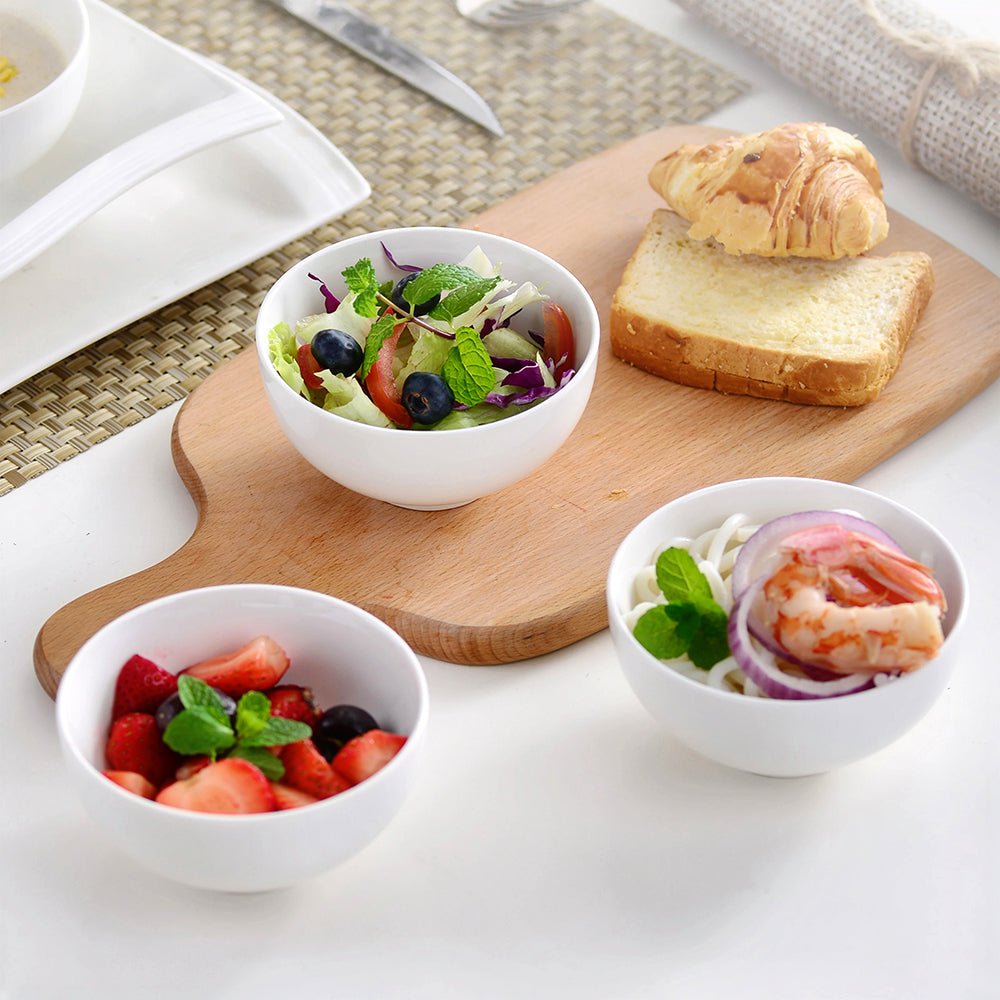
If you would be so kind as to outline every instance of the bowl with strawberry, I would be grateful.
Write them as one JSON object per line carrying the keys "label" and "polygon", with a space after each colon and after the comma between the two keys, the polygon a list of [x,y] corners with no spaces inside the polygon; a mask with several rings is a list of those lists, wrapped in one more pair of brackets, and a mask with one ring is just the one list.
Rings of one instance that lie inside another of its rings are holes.
{"label": "bowl with strawberry", "polygon": [[427,685],[415,654],[399,635],[368,612],[331,596],[298,588],[259,584],[234,584],[184,591],[139,606],[106,625],[79,648],[61,680],[56,699],[57,729],[71,779],[91,819],[133,860],[170,879],[204,889],[253,893],[285,887],[337,866],[368,845],[394,818],[414,785],[424,740],[428,707]]}
{"label": "bowl with strawberry", "polygon": [[399,506],[427,510],[457,507],[506,488],[537,470],[564,445],[586,409],[597,369],[601,323],[592,299],[578,279],[554,259],[529,246],[485,232],[445,227],[411,227],[368,233],[329,245],[295,264],[278,279],[261,302],[256,325],[257,358],[266,396],[289,445],[323,474],[356,493]]}

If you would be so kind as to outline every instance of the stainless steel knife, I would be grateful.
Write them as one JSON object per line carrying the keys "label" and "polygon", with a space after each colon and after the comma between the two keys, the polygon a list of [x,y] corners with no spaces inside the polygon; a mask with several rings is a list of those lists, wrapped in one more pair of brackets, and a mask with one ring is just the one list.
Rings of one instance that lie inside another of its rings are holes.
{"label": "stainless steel knife", "polygon": [[420,90],[496,135],[504,135],[501,124],[485,100],[465,82],[433,60],[395,38],[383,27],[346,4],[329,0],[271,0],[271,2],[319,30],[346,47]]}

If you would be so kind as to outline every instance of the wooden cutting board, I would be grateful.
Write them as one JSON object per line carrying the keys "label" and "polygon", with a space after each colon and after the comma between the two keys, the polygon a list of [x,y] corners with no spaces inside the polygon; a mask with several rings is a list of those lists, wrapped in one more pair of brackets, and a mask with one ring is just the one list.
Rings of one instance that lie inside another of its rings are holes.
{"label": "wooden cutting board", "polygon": [[247,581],[287,584],[324,591],[356,603],[391,624],[421,653],[464,664],[492,664],[523,660],[567,645],[606,626],[604,586],[609,560],[622,537],[643,517],[675,496],[716,482],[749,476],[796,475],[851,481],[937,424],[995,379],[1000,370],[1000,279],[939,238],[892,212],[890,237],[876,252],[921,249],[933,256],[937,289],[896,375],[878,400],[860,409],[831,409],[726,395],[672,384],[616,360],[608,347],[606,326],[611,295],[652,211],[662,204],[645,182],[651,164],[682,142],[706,142],[724,132],[706,126],[666,127],[581,162],[471,220],[468,226],[521,240],[551,255],[575,273],[590,290],[606,328],[591,404],[566,447],[545,467],[517,486],[454,511],[413,512],[355,495],[318,474],[287,445],[264,399],[252,347],[219,368],[184,402],[173,427],[173,452],[178,471],[200,509],[197,529],[183,548],[151,568],[81,597],[54,614],[38,633],[35,650],[36,676],[51,695],[76,648],[106,622],[142,601],[195,586]]}

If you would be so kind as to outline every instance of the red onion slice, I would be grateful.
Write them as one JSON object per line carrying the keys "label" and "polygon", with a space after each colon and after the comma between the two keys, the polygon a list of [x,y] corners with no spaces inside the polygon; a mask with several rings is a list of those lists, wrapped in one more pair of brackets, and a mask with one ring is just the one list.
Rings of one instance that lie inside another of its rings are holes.
{"label": "red onion slice", "polygon": [[756,649],[747,627],[749,608],[764,585],[765,577],[761,576],[751,584],[734,604],[727,624],[727,636],[732,654],[746,675],[769,697],[786,700],[820,699],[850,694],[873,686],[874,682],[870,675],[855,674],[839,677],[835,680],[823,681],[789,675],[760,655]]}
{"label": "red onion slice", "polygon": [[813,510],[782,516],[765,523],[745,542],[738,554],[733,567],[732,578],[732,589],[734,600],[740,597],[752,581],[767,570],[766,564],[777,552],[781,542],[791,535],[803,530],[826,524],[838,524],[847,529],[862,533],[901,553],[901,547],[878,526],[859,517],[832,511]]}

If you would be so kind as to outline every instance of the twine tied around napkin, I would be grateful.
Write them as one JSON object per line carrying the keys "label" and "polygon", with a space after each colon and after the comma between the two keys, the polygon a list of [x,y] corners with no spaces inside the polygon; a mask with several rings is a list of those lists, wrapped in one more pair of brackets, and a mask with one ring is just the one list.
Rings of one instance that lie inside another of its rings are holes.
{"label": "twine tied around napkin", "polygon": [[943,36],[924,30],[905,32],[894,27],[877,9],[876,0],[862,0],[864,9],[882,33],[897,44],[901,50],[918,62],[927,63],[927,67],[912,95],[900,126],[898,140],[903,156],[913,165],[918,165],[913,149],[913,139],[915,124],[933,79],[939,68],[948,71],[958,91],[964,98],[972,98],[976,93],[983,78],[1000,81],[1000,46],[990,42]]}

